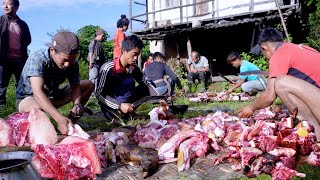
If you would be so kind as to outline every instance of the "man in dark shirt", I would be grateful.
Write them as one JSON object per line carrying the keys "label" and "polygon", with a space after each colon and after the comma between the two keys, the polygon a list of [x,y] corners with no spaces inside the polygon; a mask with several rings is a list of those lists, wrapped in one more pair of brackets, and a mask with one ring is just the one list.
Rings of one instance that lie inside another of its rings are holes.
{"label": "man in dark shirt", "polygon": [[19,8],[19,0],[3,0],[3,8],[4,14],[0,18],[0,107],[6,105],[6,92],[9,81],[12,74],[16,75],[15,76],[16,83],[20,82],[19,81],[22,70],[28,57],[27,48],[31,41],[31,37],[28,25],[22,20],[16,14]]}
{"label": "man in dark shirt", "polygon": [[[101,109],[107,119],[113,119],[114,116],[112,114],[118,110],[125,114],[135,111],[134,110],[131,103],[143,97],[148,95],[148,90],[146,86],[142,80],[142,73],[137,67],[133,65],[137,59],[143,46],[143,41],[134,35],[125,38],[122,44],[122,53],[120,57],[106,63],[101,67],[98,80],[96,92],[96,96],[101,106]],[[135,86],[136,82],[140,85]]]}
{"label": "man in dark shirt", "polygon": [[[181,91],[183,89],[180,81],[176,74],[172,71],[168,65],[163,62],[165,57],[162,53],[158,52],[157,52],[153,54],[153,62],[148,65],[145,69],[144,74],[144,80],[148,85],[150,94],[153,95],[162,95],[167,94],[171,96],[172,96],[174,89],[175,83]],[[165,77],[169,75],[169,78]]]}
{"label": "man in dark shirt", "polygon": [[98,76],[100,68],[105,62],[106,60],[104,53],[104,50],[102,44],[105,38],[105,31],[102,29],[100,28],[96,30],[96,35],[95,39],[90,42],[89,47],[88,62],[89,60],[89,80],[93,82],[96,88]]}

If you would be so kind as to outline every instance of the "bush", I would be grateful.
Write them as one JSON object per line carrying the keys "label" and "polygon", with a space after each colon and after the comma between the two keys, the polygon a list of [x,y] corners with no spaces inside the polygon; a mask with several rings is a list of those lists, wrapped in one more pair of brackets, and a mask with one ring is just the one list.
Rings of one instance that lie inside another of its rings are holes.
{"label": "bush", "polygon": [[241,55],[244,60],[249,60],[247,61],[251,62],[256,65],[260,68],[260,70],[264,71],[268,71],[269,65],[268,61],[265,58],[262,54],[256,55],[250,54],[252,53],[247,53],[243,52]]}

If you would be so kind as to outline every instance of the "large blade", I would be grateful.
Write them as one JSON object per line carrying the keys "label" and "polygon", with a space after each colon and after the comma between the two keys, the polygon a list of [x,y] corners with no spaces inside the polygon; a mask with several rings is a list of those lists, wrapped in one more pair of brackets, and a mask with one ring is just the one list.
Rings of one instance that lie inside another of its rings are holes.
{"label": "large blade", "polygon": [[260,75],[265,75],[265,76],[269,74],[267,71],[255,70],[251,70],[253,71],[247,71],[239,73],[237,74],[241,76],[245,76]]}
{"label": "large blade", "polygon": [[223,73],[218,72],[218,75],[224,79],[232,84],[233,84],[233,82],[222,74]]}
{"label": "large blade", "polygon": [[137,108],[138,107],[142,104],[148,102],[152,102],[157,101],[163,99],[164,99],[168,96],[147,96],[133,103],[132,106],[133,108]]}

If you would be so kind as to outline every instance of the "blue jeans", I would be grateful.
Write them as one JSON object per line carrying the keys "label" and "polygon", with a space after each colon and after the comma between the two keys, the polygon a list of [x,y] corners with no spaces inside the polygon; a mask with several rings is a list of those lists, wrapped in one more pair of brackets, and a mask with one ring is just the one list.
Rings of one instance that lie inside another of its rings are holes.
{"label": "blue jeans", "polygon": [[6,103],[6,94],[7,88],[9,84],[10,79],[12,75],[13,74],[14,74],[16,82],[16,87],[20,79],[20,76],[26,61],[24,59],[18,58],[20,59],[12,59],[0,60],[3,62],[0,62],[0,105],[5,105]]}

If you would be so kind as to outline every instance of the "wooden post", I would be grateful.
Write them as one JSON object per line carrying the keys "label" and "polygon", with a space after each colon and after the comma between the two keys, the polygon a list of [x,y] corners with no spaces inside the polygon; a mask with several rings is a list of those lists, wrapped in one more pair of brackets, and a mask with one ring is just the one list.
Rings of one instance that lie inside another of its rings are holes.
{"label": "wooden post", "polygon": [[250,3],[250,4],[249,10],[252,14],[254,10],[254,0],[251,0]]}
{"label": "wooden post", "polygon": [[282,13],[279,5],[279,1],[277,0],[275,0],[276,5],[280,16],[281,22],[282,25],[285,32],[286,37],[288,41],[289,43],[290,41],[290,40],[286,26]]}
{"label": "wooden post", "polygon": [[175,40],[176,44],[176,50],[177,56],[176,56],[178,61],[179,60],[180,60],[179,46],[177,39]]}
{"label": "wooden post", "polygon": [[156,20],[155,19],[155,12],[154,14],[155,10],[155,0],[152,0],[152,6],[153,18],[153,22],[151,23],[153,23],[152,27],[154,28]]}
{"label": "wooden post", "polygon": [[215,7],[214,2],[215,4],[215,0],[212,0],[212,18],[215,18],[215,8],[214,10]]}
{"label": "wooden post", "polygon": [[219,15],[219,0],[216,0],[216,16],[218,19]]}
{"label": "wooden post", "polygon": [[182,5],[182,0],[180,0],[180,23],[184,22],[183,21],[183,8],[181,7]]}
{"label": "wooden post", "polygon": [[189,38],[189,37],[188,35],[187,48],[188,54],[188,58],[191,58],[192,48],[191,42]]}
{"label": "wooden post", "polygon": [[130,28],[130,32],[132,32],[132,0],[129,0],[129,11],[130,25],[129,23]]}
{"label": "wooden post", "polygon": [[148,7],[148,0],[144,1],[146,2],[146,29],[149,28],[149,20]]}

